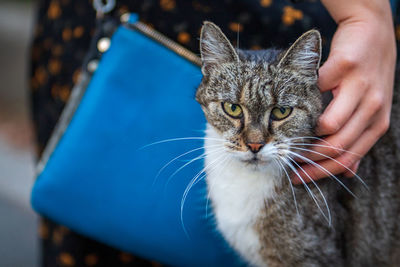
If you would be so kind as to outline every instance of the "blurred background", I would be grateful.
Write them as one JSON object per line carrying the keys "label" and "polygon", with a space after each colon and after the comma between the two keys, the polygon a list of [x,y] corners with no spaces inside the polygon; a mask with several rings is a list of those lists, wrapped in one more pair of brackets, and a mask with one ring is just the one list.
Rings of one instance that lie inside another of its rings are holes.
{"label": "blurred background", "polygon": [[38,240],[37,236],[38,224],[38,218],[32,210],[29,202],[30,192],[34,179],[34,153],[32,130],[30,122],[29,105],[27,82],[28,67],[27,63],[29,52],[28,47],[31,40],[31,34],[34,20],[35,2],[26,0],[0,0],[0,128],[0,267],[34,267],[38,266]]}

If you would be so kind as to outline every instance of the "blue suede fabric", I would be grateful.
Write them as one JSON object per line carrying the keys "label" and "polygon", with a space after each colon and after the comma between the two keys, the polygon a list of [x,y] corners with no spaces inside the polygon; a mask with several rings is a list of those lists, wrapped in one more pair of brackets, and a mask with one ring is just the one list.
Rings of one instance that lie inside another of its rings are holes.
{"label": "blue suede fabric", "polygon": [[204,136],[205,120],[199,104],[194,100],[195,90],[201,79],[201,69],[143,35],[121,26],[113,36],[110,49],[105,53],[70,124],[43,171],[36,181],[32,195],[32,205],[38,212],[87,236],[140,256],[174,266],[239,266],[243,264],[216,230],[209,205],[207,209],[205,180],[201,179],[190,190],[181,213],[181,201],[185,190],[191,181],[203,169],[203,160],[194,161],[173,175],[179,168],[204,152],[201,148],[178,159],[162,169],[169,161],[186,152],[203,146],[203,140],[181,140],[148,145],[165,139]]}

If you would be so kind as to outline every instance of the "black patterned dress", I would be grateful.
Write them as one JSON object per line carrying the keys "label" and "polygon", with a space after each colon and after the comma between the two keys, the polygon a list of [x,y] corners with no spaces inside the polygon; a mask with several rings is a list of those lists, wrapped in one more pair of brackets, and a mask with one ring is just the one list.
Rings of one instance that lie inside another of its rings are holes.
{"label": "black patterned dress", "polygon": [[[138,13],[140,20],[150,25],[160,32],[196,53],[199,49],[199,33],[203,20],[215,21],[235,46],[238,45],[242,48],[255,49],[274,47],[285,47],[292,42],[302,33],[312,28],[318,29],[322,32],[325,58],[329,49],[329,45],[336,26],[327,12],[318,1],[253,0],[117,0],[117,4],[112,13],[113,17],[128,12]],[[95,13],[90,0],[40,0],[34,37],[31,50],[31,74],[30,83],[33,117],[37,140],[37,154],[40,155],[46,144],[75,83],[78,79],[82,62],[95,29]],[[127,253],[97,242],[76,233],[43,217],[39,229],[42,247],[42,266],[102,266],[106,267],[131,266],[161,266],[158,263],[144,260]],[[396,25],[397,40],[400,40],[400,26]],[[239,33],[240,43],[237,43]]]}

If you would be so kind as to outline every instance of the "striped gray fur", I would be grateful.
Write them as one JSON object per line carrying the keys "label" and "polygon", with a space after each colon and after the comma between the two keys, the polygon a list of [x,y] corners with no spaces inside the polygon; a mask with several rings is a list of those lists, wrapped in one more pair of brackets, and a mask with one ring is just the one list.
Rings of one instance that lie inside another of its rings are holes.
{"label": "striped gray fur", "polygon": [[[321,211],[303,186],[294,186],[297,202],[297,212],[290,185],[284,173],[276,187],[276,195],[273,199],[265,200],[265,207],[260,213],[260,219],[256,222],[255,227],[262,245],[260,253],[266,266],[400,266],[400,123],[400,105],[399,82],[396,83],[390,129],[361,161],[358,174],[368,186],[368,191],[357,178],[349,179],[338,177],[358,198],[353,197],[335,179],[324,179],[316,183],[326,198],[332,218],[331,224],[327,223]],[[319,32],[314,30],[305,33],[287,50],[269,50],[255,51],[235,50],[218,27],[207,21],[202,28],[201,45],[203,79],[196,93],[196,99],[200,103],[210,126],[223,137],[228,151],[248,151],[248,142],[259,143],[284,143],[290,138],[309,136],[316,136],[315,131],[317,120],[322,111],[321,95],[317,85],[318,69],[320,63],[321,43]],[[243,108],[243,117],[234,120],[226,114],[221,106],[222,102],[238,104]],[[271,121],[271,110],[276,107],[293,107],[292,115],[281,121]],[[323,202],[315,185],[309,184],[318,201]],[[302,142],[311,142],[310,138]],[[293,152],[300,152],[293,147]]]}

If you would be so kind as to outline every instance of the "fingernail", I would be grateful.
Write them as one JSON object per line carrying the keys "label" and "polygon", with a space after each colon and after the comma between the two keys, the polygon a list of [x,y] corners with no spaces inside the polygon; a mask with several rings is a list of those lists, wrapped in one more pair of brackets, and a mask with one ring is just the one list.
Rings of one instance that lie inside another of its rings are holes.
{"label": "fingernail", "polygon": [[355,163],[349,168],[351,170],[346,171],[344,174],[345,177],[350,178],[354,177],[357,172],[358,169],[360,164],[360,160],[359,160]]}
{"label": "fingernail", "polygon": [[356,162],[354,166],[354,170],[352,171],[357,172],[358,168],[360,164],[360,160]]}
{"label": "fingernail", "polygon": [[290,176],[292,183],[298,185],[298,184],[302,184],[303,183],[302,180],[302,178],[304,182],[305,180],[305,179],[302,174],[299,173],[299,175],[297,175],[293,173]]}
{"label": "fingernail", "polygon": [[301,180],[300,179],[296,177],[297,178],[291,178],[291,180],[292,184],[297,185],[302,184]]}

